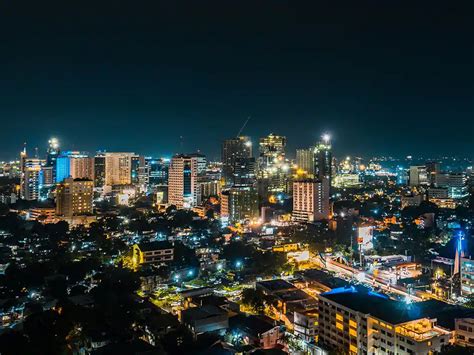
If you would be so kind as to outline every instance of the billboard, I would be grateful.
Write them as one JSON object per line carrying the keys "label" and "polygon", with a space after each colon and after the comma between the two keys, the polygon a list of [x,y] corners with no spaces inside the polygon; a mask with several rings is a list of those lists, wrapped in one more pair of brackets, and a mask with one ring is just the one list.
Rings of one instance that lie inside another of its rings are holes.
{"label": "billboard", "polygon": [[372,250],[373,248],[373,226],[361,226],[359,227],[358,228],[358,235],[357,240],[360,250],[365,251]]}

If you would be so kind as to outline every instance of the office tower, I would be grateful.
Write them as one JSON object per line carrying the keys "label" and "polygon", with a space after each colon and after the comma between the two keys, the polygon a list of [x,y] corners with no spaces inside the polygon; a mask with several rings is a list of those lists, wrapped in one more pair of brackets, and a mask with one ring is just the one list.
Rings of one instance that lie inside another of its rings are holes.
{"label": "office tower", "polygon": [[287,182],[290,171],[289,163],[285,158],[286,137],[270,134],[269,136],[261,138],[259,144],[259,152],[257,177],[259,193],[263,199],[274,193],[285,192],[287,191]]}
{"label": "office tower", "polygon": [[131,183],[134,184],[138,184],[139,182],[139,172],[141,166],[142,168],[145,164],[145,157],[138,155],[133,155],[131,158]]}
{"label": "office tower", "polygon": [[437,176],[440,172],[440,165],[439,163],[434,161],[429,161],[431,162],[426,162],[425,167],[426,165],[426,170],[428,175],[428,179],[430,184],[434,184],[436,182],[436,178]]}
{"label": "office tower", "polygon": [[146,157],[142,163],[139,168],[139,183],[142,188],[146,191],[150,189],[154,190],[157,186],[167,187],[168,183],[168,179],[169,165],[170,161],[169,159],[157,158]]}
{"label": "office tower", "polygon": [[258,196],[256,188],[252,186],[235,186],[227,190],[221,192],[221,217],[228,218],[229,222],[233,223],[241,221],[258,219],[259,215],[258,204]]}
{"label": "office tower", "polygon": [[409,185],[413,187],[425,185],[429,185],[429,179],[427,171],[426,166],[410,166],[409,171]]}
{"label": "office tower", "polygon": [[234,175],[235,165],[237,160],[251,158],[252,156],[252,144],[249,137],[245,136],[241,136],[239,137],[233,138],[225,140],[222,144],[222,152],[221,156],[223,165],[222,169],[224,181],[224,185],[228,187],[232,186],[234,183]]}
{"label": "office tower", "polygon": [[132,182],[132,159],[135,155],[134,153],[120,152],[115,152],[111,153],[107,152],[105,155],[105,186],[124,185],[130,185]]}
{"label": "office tower", "polygon": [[461,199],[466,198],[469,194],[468,179],[466,173],[437,173],[435,180],[435,186],[441,188],[446,188],[448,191],[448,197],[455,199]]}
{"label": "office tower", "polygon": [[105,154],[98,152],[94,158],[94,186],[97,187],[103,187],[105,184]]}
{"label": "office tower", "polygon": [[185,155],[176,155],[171,159],[171,163],[169,168],[168,185],[168,200],[169,204],[174,205],[179,209],[184,208],[191,208],[197,205],[200,200],[200,191],[198,183],[198,158]]}
{"label": "office tower", "polygon": [[265,168],[273,166],[280,161],[284,160],[285,156],[286,137],[282,136],[278,136],[271,134],[266,137],[260,138],[259,147],[259,156],[260,164]]}
{"label": "office tower", "polygon": [[207,164],[207,160],[205,155],[200,153],[192,153],[187,155],[190,157],[196,160],[197,168],[197,173],[198,175],[202,175],[205,173]]}
{"label": "office tower", "polygon": [[65,178],[58,186],[56,192],[56,214],[61,216],[68,217],[84,215],[88,215],[93,213],[93,192],[94,184],[92,180],[84,179]]}
{"label": "office tower", "polygon": [[149,173],[149,183],[151,186],[164,185],[168,185],[168,179],[170,160],[161,158],[162,159],[152,159],[148,161]]}
{"label": "office tower", "polygon": [[314,152],[314,161],[315,165],[314,170],[315,177],[321,180],[324,178],[328,180],[329,188],[331,188],[333,158],[332,157],[332,148],[329,135],[324,134],[321,141],[316,145]]}
{"label": "office tower", "polygon": [[312,176],[314,173],[315,162],[314,160],[315,156],[314,151],[315,148],[308,148],[306,149],[297,149],[296,152],[296,163],[298,170],[301,170]]}
{"label": "office tower", "polygon": [[51,166],[49,166],[43,165],[41,169],[41,175],[42,179],[41,184],[42,185],[46,187],[50,187],[55,184],[55,167]]}
{"label": "office tower", "polygon": [[329,194],[329,186],[328,179],[323,178],[323,180],[309,179],[293,181],[293,211],[292,216],[293,220],[301,222],[310,222],[324,220],[328,220],[330,217]]}
{"label": "office tower", "polygon": [[87,153],[75,151],[67,151],[61,153],[56,160],[56,182],[58,183],[62,182],[66,178],[71,177],[74,179],[88,179],[92,180],[94,176],[94,158],[89,157]]}
{"label": "office tower", "polygon": [[37,158],[28,158],[25,148],[20,155],[20,167],[21,171],[20,178],[20,197],[25,200],[38,200],[40,192],[41,186],[41,174],[42,166],[45,161]]}
{"label": "office tower", "polygon": [[233,175],[233,185],[250,185],[254,184],[256,177],[255,170],[256,172],[256,163],[255,158],[239,158],[234,160]]}
{"label": "office tower", "polygon": [[44,185],[50,185],[56,183],[56,160],[60,153],[58,140],[55,138],[51,138],[48,142],[47,159],[46,157],[45,170],[47,171],[44,177]]}

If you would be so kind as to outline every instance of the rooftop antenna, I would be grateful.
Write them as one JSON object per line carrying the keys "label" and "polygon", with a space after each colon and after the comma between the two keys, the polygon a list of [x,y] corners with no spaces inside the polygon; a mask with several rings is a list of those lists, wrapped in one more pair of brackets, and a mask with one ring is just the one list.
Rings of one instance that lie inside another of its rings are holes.
{"label": "rooftop antenna", "polygon": [[252,116],[248,116],[248,117],[240,129],[237,135],[237,137],[239,137],[249,121],[251,117]]}
{"label": "rooftop antenna", "polygon": [[39,156],[38,151],[38,147],[35,147],[35,158],[38,158]]}

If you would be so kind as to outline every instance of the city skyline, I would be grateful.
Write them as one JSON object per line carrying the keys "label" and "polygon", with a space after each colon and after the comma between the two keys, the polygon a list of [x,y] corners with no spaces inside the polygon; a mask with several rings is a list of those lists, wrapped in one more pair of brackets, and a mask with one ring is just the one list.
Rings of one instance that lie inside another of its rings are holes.
{"label": "city skyline", "polygon": [[[72,9],[64,5],[48,8],[34,4],[26,10],[13,3],[3,4],[0,30],[10,35],[2,40],[2,47],[7,55],[0,57],[0,66],[4,73],[0,86],[0,111],[5,131],[15,133],[5,135],[0,143],[1,159],[11,159],[26,140],[31,148],[38,147],[51,136],[58,136],[65,146],[92,151],[98,149],[134,151],[162,155],[199,149],[211,157],[218,157],[221,140],[235,136],[247,117],[252,116],[243,134],[256,138],[272,133],[287,136],[289,152],[313,144],[322,132],[331,132],[336,143],[335,155],[356,154],[360,155],[387,154],[399,156],[414,154],[472,155],[473,108],[472,101],[472,49],[463,36],[469,27],[469,18],[462,8],[420,4],[379,4],[365,7],[360,4],[350,4],[342,8],[328,4],[299,4],[294,6],[245,3],[230,7],[211,2],[184,5],[156,2],[152,5],[116,7],[112,12],[106,4]],[[19,130],[19,124],[32,129]],[[403,15],[403,27],[398,20]]]}

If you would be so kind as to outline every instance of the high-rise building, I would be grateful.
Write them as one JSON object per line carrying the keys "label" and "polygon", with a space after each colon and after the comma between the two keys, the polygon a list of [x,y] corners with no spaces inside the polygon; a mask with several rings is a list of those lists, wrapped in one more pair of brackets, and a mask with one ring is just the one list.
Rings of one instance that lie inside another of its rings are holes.
{"label": "high-rise building", "polygon": [[133,153],[121,152],[106,152],[105,155],[105,186],[124,185],[130,185],[132,182],[132,157],[137,156]]}
{"label": "high-rise building", "polygon": [[67,151],[61,153],[56,160],[56,182],[58,183],[62,182],[66,178],[71,177],[74,179],[88,179],[92,180],[94,177],[94,158],[89,157],[87,153],[74,151]]}
{"label": "high-rise building", "polygon": [[48,142],[47,159],[46,157],[45,170],[46,172],[44,177],[43,177],[45,185],[52,185],[56,183],[56,160],[60,153],[58,140],[55,138],[51,138]]}
{"label": "high-rise building", "polygon": [[139,172],[141,166],[142,168],[145,164],[145,157],[143,156],[137,155],[133,155],[131,158],[131,183],[134,184],[138,184],[139,182]]}
{"label": "high-rise building", "polygon": [[162,159],[152,159],[148,161],[149,173],[149,183],[151,186],[164,185],[168,185],[168,179],[170,160],[161,158]]}
{"label": "high-rise building", "polygon": [[250,138],[246,136],[242,136],[238,137],[225,140],[222,144],[222,166],[224,182],[225,186],[229,187],[235,184],[234,177],[235,167],[238,160],[244,159],[248,159],[252,157],[252,144]]}
{"label": "high-rise building", "polygon": [[94,186],[97,187],[103,187],[105,184],[105,154],[100,152],[98,152],[94,158]]}
{"label": "high-rise building", "polygon": [[179,209],[182,208],[191,208],[197,205],[200,200],[200,190],[198,182],[198,158],[185,155],[176,155],[171,160],[168,179],[168,200],[169,204],[174,205]]}
{"label": "high-rise building", "polygon": [[312,176],[314,173],[315,162],[314,160],[315,156],[314,151],[315,148],[308,148],[306,149],[297,149],[296,152],[296,163],[297,167],[306,173]]}
{"label": "high-rise building", "polygon": [[228,218],[229,222],[233,223],[246,220],[254,220],[259,217],[258,202],[258,196],[256,188],[252,186],[235,186],[227,190],[221,192],[221,217]]}
{"label": "high-rise building", "polygon": [[259,157],[260,163],[262,167],[270,167],[274,165],[280,161],[284,160],[285,156],[286,137],[282,136],[278,136],[271,134],[266,137],[260,138],[259,147]]}
{"label": "high-rise building", "polygon": [[251,185],[255,183],[256,175],[256,163],[255,158],[238,158],[240,159],[235,159],[233,171],[233,185]]}
{"label": "high-rise building", "polygon": [[440,172],[440,165],[438,162],[434,161],[429,161],[431,162],[426,162],[425,167],[426,165],[426,170],[428,175],[428,179],[430,184],[434,184],[436,182],[436,178],[437,176]]}
{"label": "high-rise building", "polygon": [[21,171],[20,178],[20,197],[25,200],[38,200],[40,195],[41,186],[42,178],[42,167],[45,162],[38,158],[28,158],[25,148],[20,155],[20,167]]}
{"label": "high-rise building", "polygon": [[293,211],[292,216],[293,220],[301,222],[310,222],[324,220],[328,220],[330,217],[329,192],[329,186],[328,179],[324,178],[321,180],[312,179],[298,180],[293,182]]}
{"label": "high-rise building", "polygon": [[409,171],[409,185],[413,187],[424,185],[429,185],[430,183],[428,174],[426,166],[410,166]]}
{"label": "high-rise building", "polygon": [[469,192],[468,179],[466,173],[437,173],[435,181],[435,186],[442,188],[446,188],[448,191],[448,197],[455,199],[462,199],[468,196]]}
{"label": "high-rise building", "polygon": [[92,180],[84,179],[65,178],[58,186],[56,192],[56,214],[61,216],[68,217],[93,214],[93,192],[94,184]]}
{"label": "high-rise building", "polygon": [[261,138],[259,144],[259,153],[257,175],[259,193],[263,199],[272,194],[287,191],[287,183],[290,171],[290,167],[288,162],[285,158],[286,137],[270,134],[269,136]]}
{"label": "high-rise building", "polygon": [[188,154],[188,156],[196,160],[197,168],[197,173],[198,175],[202,175],[205,173],[207,165],[207,160],[205,155],[200,153],[190,153],[192,154]]}
{"label": "high-rise building", "polygon": [[321,141],[316,145],[314,152],[314,161],[315,165],[314,170],[315,177],[321,180],[324,178],[328,180],[329,188],[331,188],[333,158],[332,157],[332,148],[329,135],[324,134]]}

